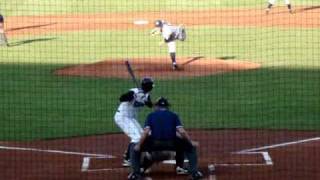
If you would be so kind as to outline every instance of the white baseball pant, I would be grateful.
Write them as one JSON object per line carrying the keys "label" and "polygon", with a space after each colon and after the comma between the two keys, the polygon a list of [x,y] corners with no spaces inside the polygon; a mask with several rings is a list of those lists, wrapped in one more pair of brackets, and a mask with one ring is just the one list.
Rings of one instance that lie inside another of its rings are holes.
{"label": "white baseball pant", "polygon": [[137,143],[140,141],[141,137],[143,131],[141,126],[138,121],[134,118],[132,118],[125,116],[118,112],[117,112],[114,117],[114,120],[115,122],[118,126],[131,140],[130,142],[133,143]]}
{"label": "white baseball pant", "polygon": [[171,41],[167,43],[168,48],[168,52],[171,53],[176,53],[176,42],[175,41]]}

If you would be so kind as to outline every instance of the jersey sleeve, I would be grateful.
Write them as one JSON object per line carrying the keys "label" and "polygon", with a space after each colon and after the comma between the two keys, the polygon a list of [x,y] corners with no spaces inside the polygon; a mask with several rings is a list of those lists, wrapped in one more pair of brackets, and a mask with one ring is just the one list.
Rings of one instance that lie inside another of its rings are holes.
{"label": "jersey sleeve", "polygon": [[150,129],[151,127],[151,114],[149,114],[146,119],[144,126],[144,129]]}
{"label": "jersey sleeve", "polygon": [[183,126],[178,115],[175,114],[175,124],[176,128],[179,128],[183,127]]}
{"label": "jersey sleeve", "polygon": [[121,95],[119,99],[121,103],[122,102],[128,102],[133,100],[134,98],[134,92],[133,91],[129,91],[126,93]]}

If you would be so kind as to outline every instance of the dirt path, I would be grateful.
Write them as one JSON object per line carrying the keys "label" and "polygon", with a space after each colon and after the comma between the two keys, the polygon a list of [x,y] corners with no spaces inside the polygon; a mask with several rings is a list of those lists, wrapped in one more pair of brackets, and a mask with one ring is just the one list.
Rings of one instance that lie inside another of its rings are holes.
{"label": "dirt path", "polygon": [[[68,14],[64,15],[38,16],[24,16],[8,17],[7,19],[6,28],[9,36],[22,35],[32,35],[63,32],[70,31],[99,30],[111,30],[144,29],[152,27],[152,23],[155,19],[165,19],[173,23],[185,24],[187,27],[194,26],[210,25],[217,26],[248,27],[259,27],[308,28],[320,28],[320,23],[319,19],[320,13],[320,8],[316,6],[314,7],[296,7],[296,13],[290,15],[284,7],[277,7],[268,15],[266,15],[263,9],[216,9],[201,11],[197,10],[191,11],[148,12],[120,13],[82,14],[72,15]],[[133,22],[141,19],[148,20],[150,23],[146,25],[134,25]]]}
{"label": "dirt path", "polygon": [[[216,180],[230,180],[234,179],[241,180],[268,180],[272,179],[283,180],[307,180],[320,178],[320,132],[275,131],[261,130],[257,131],[253,130],[193,130],[190,135],[195,139],[200,142],[199,155],[200,169],[204,172],[209,180],[207,168],[208,164],[215,164],[216,170],[215,176],[211,176],[211,179],[216,178]],[[121,168],[122,153],[126,148],[128,141],[127,137],[121,134],[110,134],[105,135],[52,140],[25,142],[1,142],[0,147],[1,166],[0,177],[7,180],[16,179],[32,180],[39,179],[57,179],[61,180],[68,179],[86,180],[93,179],[125,179],[128,173],[128,168]],[[153,167],[150,177],[154,180],[166,179],[186,179],[186,176],[176,176],[173,170],[173,165],[165,164],[161,164]],[[232,152],[237,152],[258,147],[262,149],[250,152],[256,154],[232,154]],[[265,157],[269,157],[273,164],[268,164]],[[84,159],[91,160],[85,167]]]}

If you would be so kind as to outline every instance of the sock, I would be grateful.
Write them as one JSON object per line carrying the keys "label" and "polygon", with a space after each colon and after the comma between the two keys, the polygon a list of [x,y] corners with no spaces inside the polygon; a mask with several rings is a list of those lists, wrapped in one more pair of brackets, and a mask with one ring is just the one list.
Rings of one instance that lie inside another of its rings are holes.
{"label": "sock", "polygon": [[176,64],[176,53],[170,53],[171,61],[172,59],[172,64]]}
{"label": "sock", "polygon": [[130,160],[130,153],[131,147],[135,145],[135,143],[129,143],[129,144],[126,151],[124,155],[124,159],[126,160]]}

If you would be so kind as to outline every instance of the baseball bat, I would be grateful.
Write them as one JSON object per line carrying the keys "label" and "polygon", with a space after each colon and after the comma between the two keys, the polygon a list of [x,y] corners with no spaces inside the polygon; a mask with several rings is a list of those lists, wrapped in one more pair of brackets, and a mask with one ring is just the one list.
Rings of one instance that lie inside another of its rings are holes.
{"label": "baseball bat", "polygon": [[140,86],[139,82],[137,81],[139,80],[137,80],[131,65],[128,59],[127,61],[126,59],[125,64],[127,68],[127,70],[132,80],[136,86],[137,87],[139,88]]}

